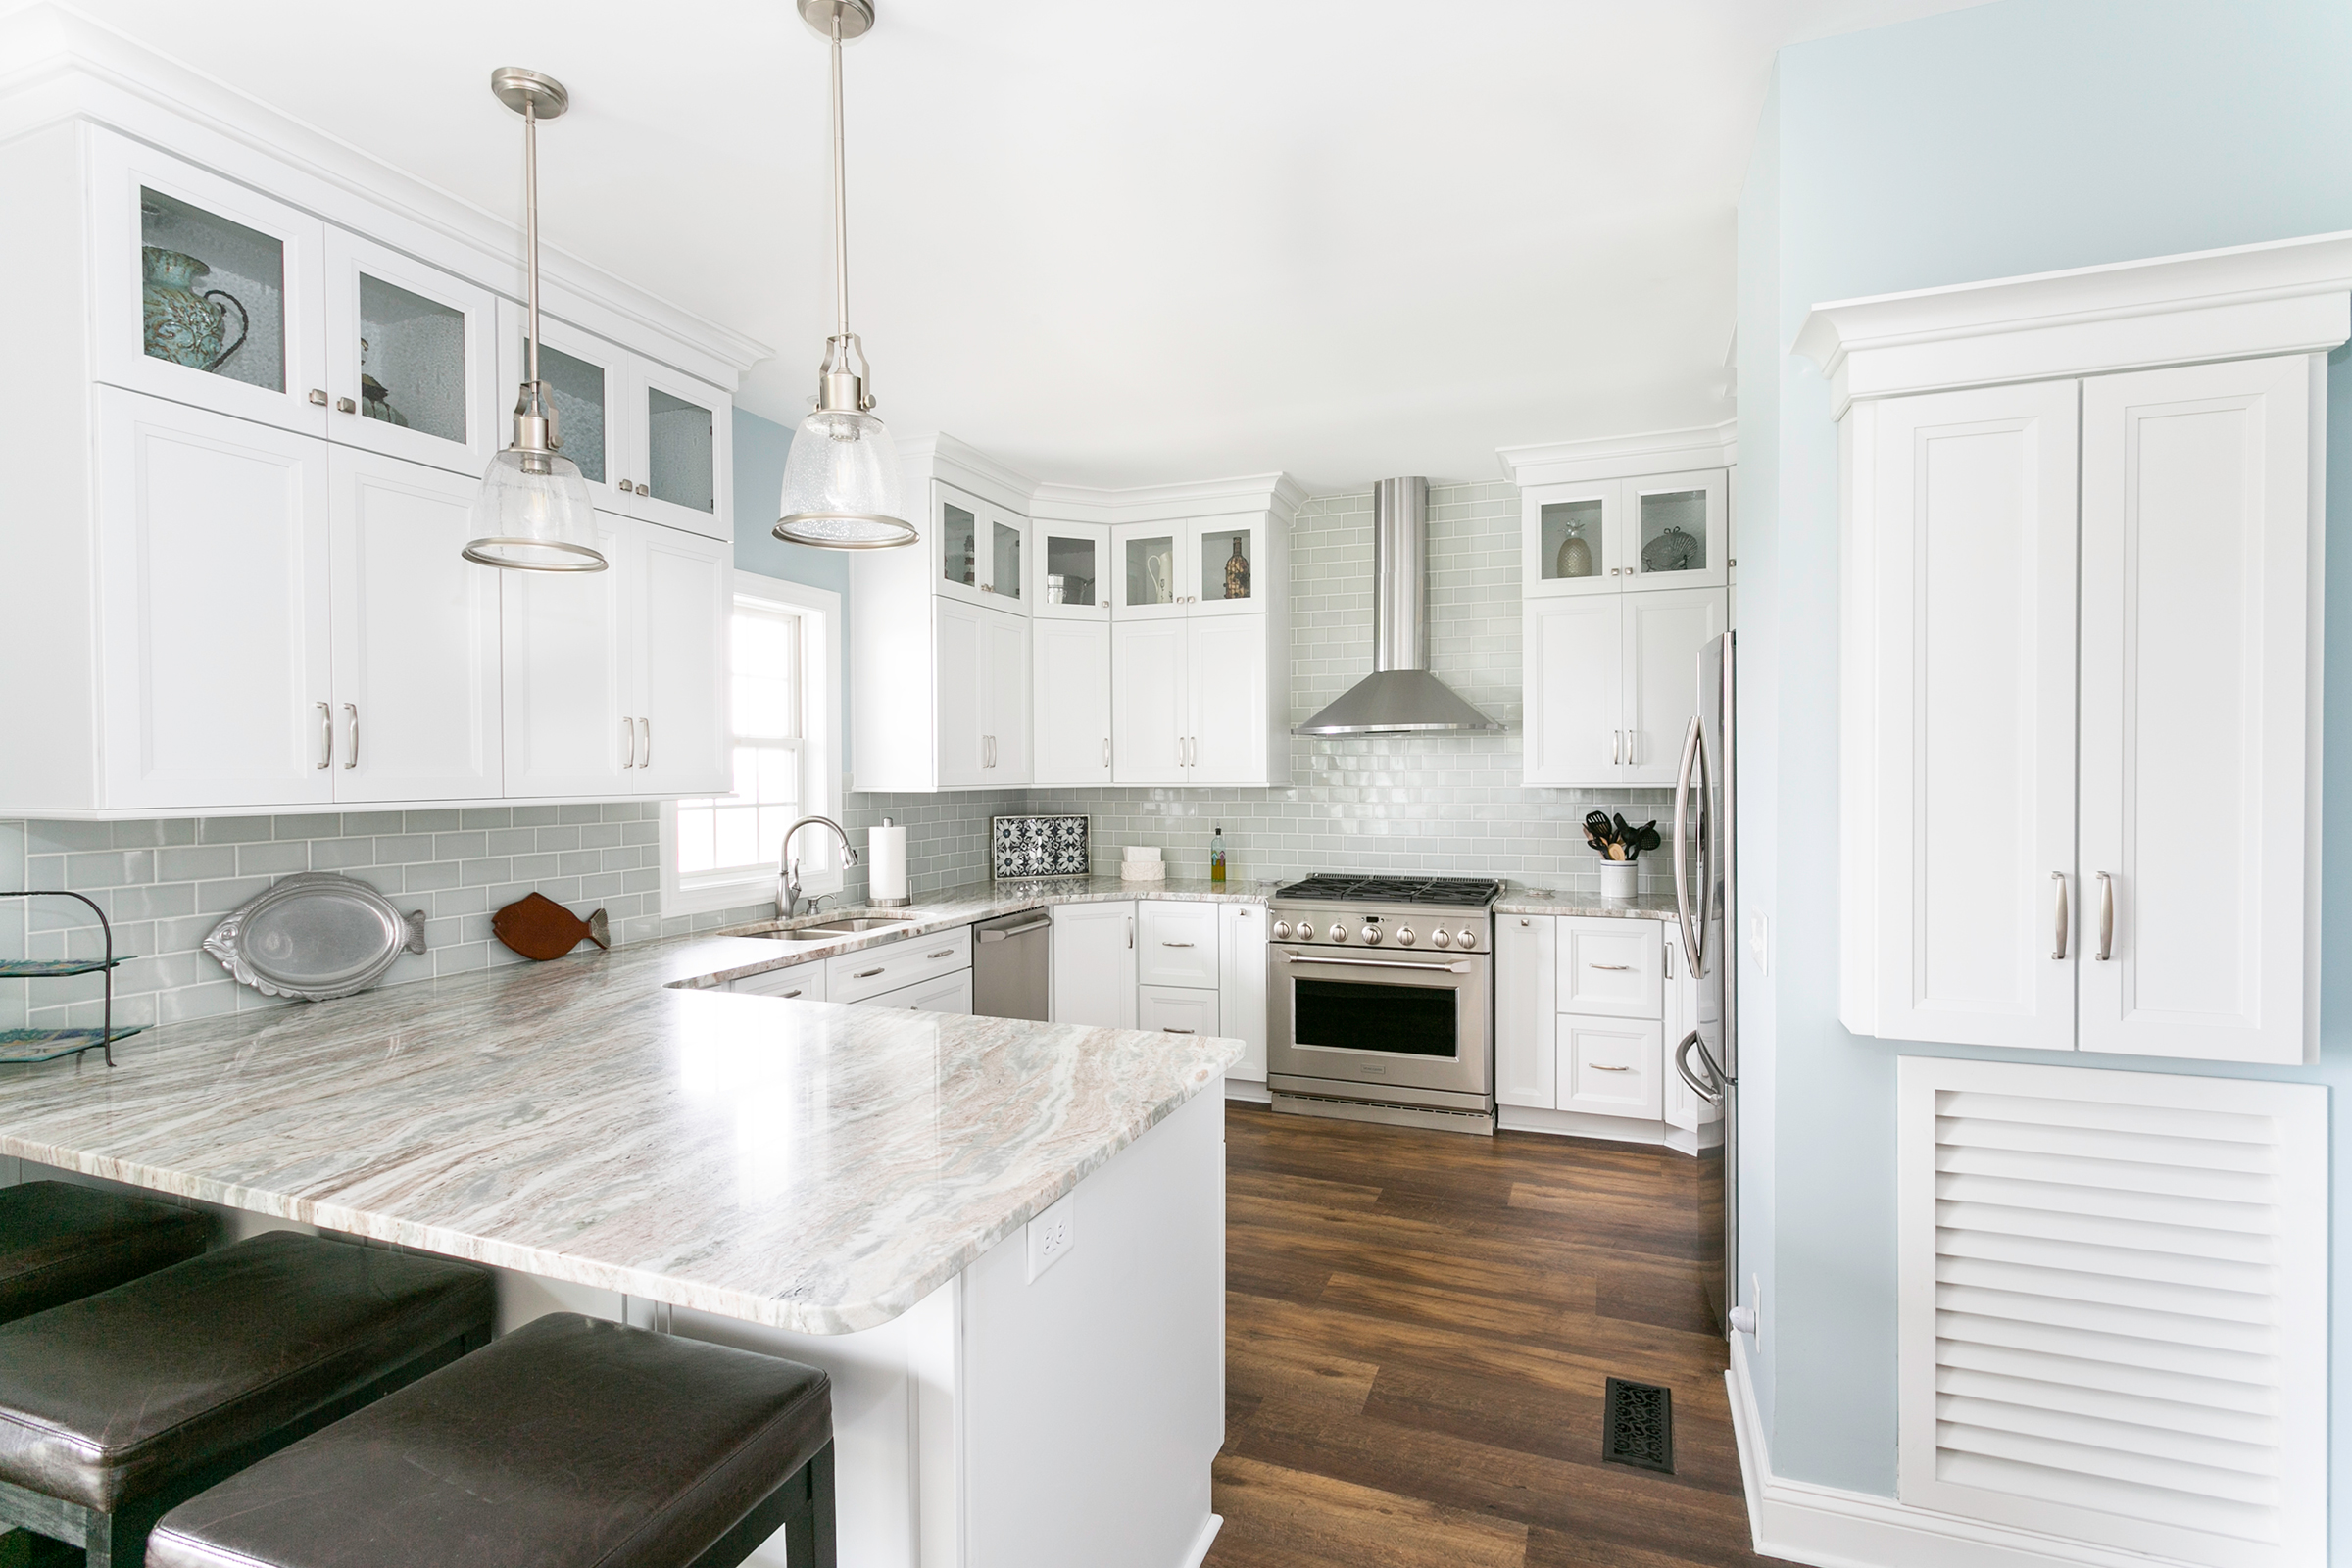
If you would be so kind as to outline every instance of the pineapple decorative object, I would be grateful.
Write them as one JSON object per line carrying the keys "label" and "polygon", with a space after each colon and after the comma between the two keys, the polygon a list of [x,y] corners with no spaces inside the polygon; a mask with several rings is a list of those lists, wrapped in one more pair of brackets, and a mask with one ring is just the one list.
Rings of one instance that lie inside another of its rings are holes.
{"label": "pineapple decorative object", "polygon": [[1554,577],[1559,578],[1575,578],[1594,575],[1594,569],[1591,547],[1582,536],[1581,524],[1570,524],[1568,536],[1561,543],[1556,554]]}
{"label": "pineapple decorative object", "polygon": [[1250,564],[1244,551],[1242,538],[1238,535],[1233,540],[1232,552],[1224,566],[1224,597],[1229,600],[1250,598]]}

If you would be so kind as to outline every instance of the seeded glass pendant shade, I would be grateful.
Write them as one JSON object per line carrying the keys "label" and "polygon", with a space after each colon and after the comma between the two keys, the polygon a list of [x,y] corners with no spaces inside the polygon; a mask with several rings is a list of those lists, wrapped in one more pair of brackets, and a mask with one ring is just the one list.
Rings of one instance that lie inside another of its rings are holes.
{"label": "seeded glass pendant shade", "polygon": [[905,516],[898,456],[888,429],[871,412],[876,402],[865,386],[869,371],[858,337],[850,331],[847,299],[846,201],[842,90],[842,43],[869,31],[875,20],[871,0],[798,0],[803,19],[830,39],[838,333],[827,340],[815,408],[797,431],[788,456],[774,536],[782,540],[829,549],[877,549],[915,543],[920,535]]}
{"label": "seeded glass pendant shade", "polygon": [[544,571],[599,571],[607,568],[607,560],[595,547],[594,506],[577,463],[561,455],[557,414],[548,387],[539,379],[539,260],[536,178],[536,123],[563,115],[569,103],[562,83],[536,73],[510,67],[493,72],[493,95],[523,116],[525,125],[527,307],[528,311],[527,369],[515,409],[514,442],[492,459],[470,510],[472,539],[461,552],[466,560],[500,568]]}

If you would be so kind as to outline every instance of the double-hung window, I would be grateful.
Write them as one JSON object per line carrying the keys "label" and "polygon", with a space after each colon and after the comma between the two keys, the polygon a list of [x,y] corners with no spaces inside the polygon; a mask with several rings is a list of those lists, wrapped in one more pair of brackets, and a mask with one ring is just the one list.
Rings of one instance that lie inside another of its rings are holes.
{"label": "double-hung window", "polygon": [[[786,830],[796,819],[813,814],[838,817],[840,596],[829,591],[737,571],[731,620],[730,748],[733,790],[726,796],[677,801],[664,809],[662,913],[668,916],[772,904]],[[803,892],[812,896],[840,890],[843,872],[832,836],[811,831],[799,838]]]}

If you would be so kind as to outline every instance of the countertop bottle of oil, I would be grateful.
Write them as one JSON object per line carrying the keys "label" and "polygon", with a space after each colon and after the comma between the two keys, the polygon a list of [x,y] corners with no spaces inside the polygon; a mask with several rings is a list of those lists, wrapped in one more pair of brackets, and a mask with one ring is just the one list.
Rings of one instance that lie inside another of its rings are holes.
{"label": "countertop bottle of oil", "polygon": [[1210,850],[1210,880],[1214,883],[1224,883],[1227,879],[1226,850],[1221,825],[1213,829]]}

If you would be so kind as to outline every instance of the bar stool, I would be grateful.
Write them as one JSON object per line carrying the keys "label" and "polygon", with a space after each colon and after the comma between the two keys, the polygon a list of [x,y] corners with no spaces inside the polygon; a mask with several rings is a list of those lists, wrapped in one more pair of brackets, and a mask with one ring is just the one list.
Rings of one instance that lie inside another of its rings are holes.
{"label": "bar stool", "polygon": [[495,1295],[489,1273],[475,1266],[285,1232],[272,1232],[192,1258],[91,1296],[0,1326],[0,1521],[85,1547],[89,1568],[132,1568],[143,1560],[149,1530],[163,1512],[237,1470],[488,1341]]}
{"label": "bar stool", "polygon": [[57,1181],[40,1181],[0,1188],[0,1324],[114,1287],[202,1252],[209,1235],[211,1222],[201,1213],[163,1202]]}
{"label": "bar stool", "polygon": [[148,1568],[411,1568],[417,1563],[508,1568],[593,1563],[599,1568],[731,1568],[781,1528],[793,1568],[836,1568],[829,1379],[824,1372],[785,1360],[570,1314],[550,1314],[255,1465],[168,1513],[151,1536]]}

